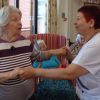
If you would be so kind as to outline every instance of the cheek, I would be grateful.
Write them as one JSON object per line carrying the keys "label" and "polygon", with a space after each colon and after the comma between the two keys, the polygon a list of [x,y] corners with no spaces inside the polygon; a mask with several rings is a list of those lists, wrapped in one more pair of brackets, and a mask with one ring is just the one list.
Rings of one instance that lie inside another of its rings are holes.
{"label": "cheek", "polygon": [[82,24],[80,27],[81,29],[86,30],[89,28],[87,24]]}
{"label": "cheek", "polygon": [[10,26],[8,28],[12,30],[15,30],[15,26],[16,27],[13,23],[8,25]]}
{"label": "cheek", "polygon": [[84,22],[81,22],[77,23],[77,28],[80,29],[86,29],[87,28],[87,24]]}
{"label": "cheek", "polygon": [[17,26],[17,22],[12,21],[10,24],[11,27],[16,27]]}

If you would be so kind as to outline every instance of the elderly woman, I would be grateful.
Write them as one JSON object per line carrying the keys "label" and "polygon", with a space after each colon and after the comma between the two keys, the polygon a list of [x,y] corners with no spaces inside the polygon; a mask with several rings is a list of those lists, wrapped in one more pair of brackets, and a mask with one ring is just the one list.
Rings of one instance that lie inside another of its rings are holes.
{"label": "elderly woman", "polygon": [[[26,79],[33,76],[33,75],[41,77],[49,78],[54,79],[66,79],[70,80],[78,78],[77,79],[76,90],[78,97],[79,95],[80,100],[100,100],[100,8],[99,8],[95,6],[83,6],[78,10],[77,19],[75,25],[75,27],[81,35],[83,35],[85,39],[85,43],[74,60],[72,62],[66,69],[39,69],[27,68],[23,70],[20,71],[20,74],[23,79]],[[68,50],[67,56],[72,60],[72,58],[70,53]]]}
{"label": "elderly woman", "polygon": [[[22,36],[21,35],[21,30],[22,26],[21,21],[21,14],[20,10],[12,6],[6,6],[1,9],[0,10],[0,81],[2,81],[2,84],[0,84],[0,100],[28,100],[33,93],[34,91],[34,83],[33,79],[24,80],[19,78],[18,73],[18,68],[32,68],[30,56],[31,56],[33,49],[33,44],[29,41],[31,40],[26,39]],[[48,52],[45,53],[46,57],[50,56],[51,55],[53,50],[50,50],[49,54]],[[60,53],[66,51],[63,49],[59,51],[59,55]],[[13,71],[11,70],[16,69]],[[56,53],[55,51],[54,53]],[[11,80],[8,80],[9,79]],[[5,81],[6,80],[8,81]]]}
{"label": "elderly woman", "polygon": [[[30,41],[25,39],[25,38],[20,35],[22,26],[21,21],[21,12],[17,8],[10,6],[6,6],[1,9],[0,10],[0,73],[8,72],[16,68],[23,67],[23,68],[26,67],[31,66],[30,54],[32,51],[32,46]],[[34,91],[34,81],[31,79],[25,81],[20,79],[17,75],[15,72],[15,74],[16,74],[14,78],[6,81],[1,84],[0,85],[0,100],[28,100],[28,99],[32,94]],[[14,72],[13,71],[13,76],[14,74]]]}

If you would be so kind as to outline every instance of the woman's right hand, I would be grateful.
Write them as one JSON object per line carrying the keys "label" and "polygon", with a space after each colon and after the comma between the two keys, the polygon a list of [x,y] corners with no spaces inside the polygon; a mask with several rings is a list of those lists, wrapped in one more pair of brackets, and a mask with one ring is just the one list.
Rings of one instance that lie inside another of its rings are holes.
{"label": "woman's right hand", "polygon": [[66,56],[68,51],[68,49],[65,45],[64,47],[57,49],[50,50],[50,54],[53,55],[57,55],[61,56],[62,55]]}

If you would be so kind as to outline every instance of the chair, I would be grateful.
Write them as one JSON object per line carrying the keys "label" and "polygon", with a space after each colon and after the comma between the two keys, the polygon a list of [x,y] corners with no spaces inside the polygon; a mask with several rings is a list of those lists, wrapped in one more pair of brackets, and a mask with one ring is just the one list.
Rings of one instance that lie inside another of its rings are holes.
{"label": "chair", "polygon": [[68,39],[64,36],[62,35],[52,34],[48,33],[46,34],[34,34],[30,36],[31,41],[35,40],[33,39],[38,39],[36,40],[40,39],[44,40],[46,44],[48,49],[55,49],[59,48],[63,46],[66,46],[67,40]]}
{"label": "chair", "polygon": [[[37,86],[37,89],[34,95],[35,95],[36,99],[37,100],[74,100],[76,99],[76,95],[75,90],[73,86],[71,81],[65,80],[57,80],[47,79],[43,79],[42,82],[41,80]],[[46,44],[48,49],[55,49],[59,48],[63,46],[66,46],[67,41],[66,37],[62,36],[63,35],[51,34],[35,34],[31,36],[30,35],[30,40],[33,41],[35,39],[42,39],[44,40]]]}
{"label": "chair", "polygon": [[[32,42],[33,42],[34,39],[39,40],[37,39],[41,39],[44,40],[46,44],[48,49],[57,49],[67,45],[67,38],[65,36],[57,34],[53,34],[47,33],[45,34],[33,34],[30,36],[29,37]],[[59,59],[63,64],[63,61],[66,65],[62,64],[64,65],[59,67],[64,67],[62,68],[66,67],[67,64],[68,64],[68,60],[67,62],[66,57],[62,56],[60,56]]]}

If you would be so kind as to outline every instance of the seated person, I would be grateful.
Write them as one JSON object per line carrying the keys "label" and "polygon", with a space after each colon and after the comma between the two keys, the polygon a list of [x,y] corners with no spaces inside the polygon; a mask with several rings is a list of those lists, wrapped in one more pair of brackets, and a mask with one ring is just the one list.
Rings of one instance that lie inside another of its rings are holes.
{"label": "seated person", "polygon": [[[37,60],[33,61],[33,64],[32,64],[34,68],[40,68],[38,67],[47,68],[54,68],[59,67],[60,63],[59,58],[58,60],[57,56],[53,55],[47,59],[43,60],[42,62],[41,59],[35,59]],[[44,41],[45,40],[37,40],[37,44],[38,44],[40,50],[42,51],[46,51],[47,49],[47,47]]]}

